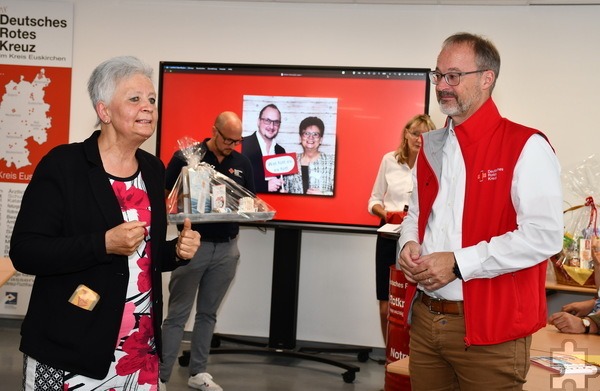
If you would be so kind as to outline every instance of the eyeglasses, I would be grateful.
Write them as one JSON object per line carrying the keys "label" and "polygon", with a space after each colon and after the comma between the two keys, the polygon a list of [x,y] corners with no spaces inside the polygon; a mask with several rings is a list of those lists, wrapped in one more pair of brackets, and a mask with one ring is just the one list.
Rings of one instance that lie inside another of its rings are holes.
{"label": "eyeglasses", "polygon": [[408,132],[406,133],[414,138],[419,138],[422,132],[418,131],[409,131],[411,130],[407,131]]}
{"label": "eyeglasses", "polygon": [[304,138],[311,138],[315,139],[317,138],[321,138],[321,134],[318,132],[302,132],[301,135]]}
{"label": "eyeglasses", "polygon": [[262,117],[259,119],[267,125],[272,125],[276,127],[278,127],[281,125],[281,121],[279,120],[274,120],[267,118],[262,118]]}
{"label": "eyeglasses", "polygon": [[222,138],[225,145],[237,145],[239,144],[243,141],[243,137],[239,139],[233,139],[225,137],[222,133],[218,127],[214,126],[218,133],[221,137]]}
{"label": "eyeglasses", "polygon": [[443,77],[446,82],[449,86],[455,86],[459,85],[461,76],[477,73],[484,72],[488,70],[475,70],[477,71],[463,72],[448,72],[444,74],[437,71],[429,71],[429,78],[432,84],[436,85],[440,82]]}

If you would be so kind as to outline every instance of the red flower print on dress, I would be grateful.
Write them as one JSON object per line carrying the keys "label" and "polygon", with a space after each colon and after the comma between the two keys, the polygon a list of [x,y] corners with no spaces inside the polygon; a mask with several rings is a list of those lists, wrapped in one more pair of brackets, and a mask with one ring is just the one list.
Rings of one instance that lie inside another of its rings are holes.
{"label": "red flower print on dress", "polygon": [[150,224],[150,205],[148,197],[145,191],[134,186],[127,187],[125,183],[120,181],[114,181],[112,186],[122,211],[136,210],[138,215],[137,218],[140,221],[144,221]]}
{"label": "red flower print on dress", "polygon": [[152,289],[152,276],[150,273],[150,269],[152,262],[150,262],[150,253],[151,255],[150,246],[150,242],[146,242],[146,248],[144,252],[144,256],[138,260],[138,265],[142,270],[138,277],[138,289],[142,292],[150,292],[150,289]]}
{"label": "red flower print on dress", "polygon": [[127,302],[124,307],[123,317],[118,337],[117,342],[117,347],[121,342],[121,340],[129,335],[135,326],[136,319],[134,314],[136,307],[133,302]]}
{"label": "red flower print on dress", "polygon": [[133,373],[139,370],[138,384],[155,384],[158,377],[158,358],[154,350],[152,320],[150,316],[142,316],[139,325],[139,331],[135,332],[129,336],[123,345],[123,351],[127,354],[121,358],[116,365],[116,373],[120,376],[125,376]]}

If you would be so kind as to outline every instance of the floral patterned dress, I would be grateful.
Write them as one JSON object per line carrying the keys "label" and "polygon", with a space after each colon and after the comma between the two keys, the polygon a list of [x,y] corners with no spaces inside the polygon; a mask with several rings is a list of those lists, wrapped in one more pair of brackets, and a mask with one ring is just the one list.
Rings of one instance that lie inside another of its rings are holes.
{"label": "floral patterned dress", "polygon": [[64,373],[62,390],[93,391],[157,391],[159,361],[155,350],[151,308],[152,298],[150,241],[150,203],[141,174],[138,172],[134,177],[125,179],[115,178],[110,178],[112,187],[121,207],[124,221],[142,221],[147,222],[147,230],[145,240],[141,243],[136,252],[128,257],[129,271],[129,281],[122,322],[115,350],[115,360],[112,364],[106,377],[101,380],[94,379],[76,374]]}

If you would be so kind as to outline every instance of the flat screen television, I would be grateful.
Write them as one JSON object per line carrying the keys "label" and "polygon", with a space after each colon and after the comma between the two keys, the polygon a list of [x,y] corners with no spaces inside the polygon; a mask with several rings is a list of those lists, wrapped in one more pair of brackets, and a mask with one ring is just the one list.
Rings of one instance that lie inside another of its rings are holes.
{"label": "flat screen television", "polygon": [[[286,225],[329,230],[374,231],[380,221],[368,212],[367,204],[382,157],[385,153],[396,149],[400,142],[404,125],[414,115],[428,112],[430,88],[427,68],[395,68],[201,63],[162,61],[159,68],[159,119],[157,133],[157,154],[166,165],[178,147],[178,141],[186,136],[199,141],[212,136],[214,119],[221,111],[234,111],[242,118],[244,143],[236,148],[251,157],[249,143],[261,126],[268,129],[280,147],[276,155],[263,160],[260,167],[267,170],[257,184],[257,195],[276,210],[275,218],[264,225]],[[324,185],[316,195],[305,189],[316,185],[294,181],[302,171],[296,160],[314,146],[314,141],[320,141],[318,151],[329,159],[323,164],[328,167],[311,177],[318,177]],[[266,178],[281,180],[279,191],[260,190]]]}

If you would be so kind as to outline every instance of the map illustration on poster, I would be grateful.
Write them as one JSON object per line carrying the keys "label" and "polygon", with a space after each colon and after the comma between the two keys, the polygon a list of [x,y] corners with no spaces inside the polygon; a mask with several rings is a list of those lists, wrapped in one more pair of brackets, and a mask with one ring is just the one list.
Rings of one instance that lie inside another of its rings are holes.
{"label": "map illustration on poster", "polygon": [[[37,165],[43,156],[56,146],[69,142],[69,130],[73,29],[73,4],[64,2],[21,1],[13,0],[0,2],[0,64],[0,236],[4,237],[3,257],[8,257],[12,228],[19,210],[21,199]],[[23,316],[27,308],[33,277],[18,272],[0,288],[0,317]]]}

